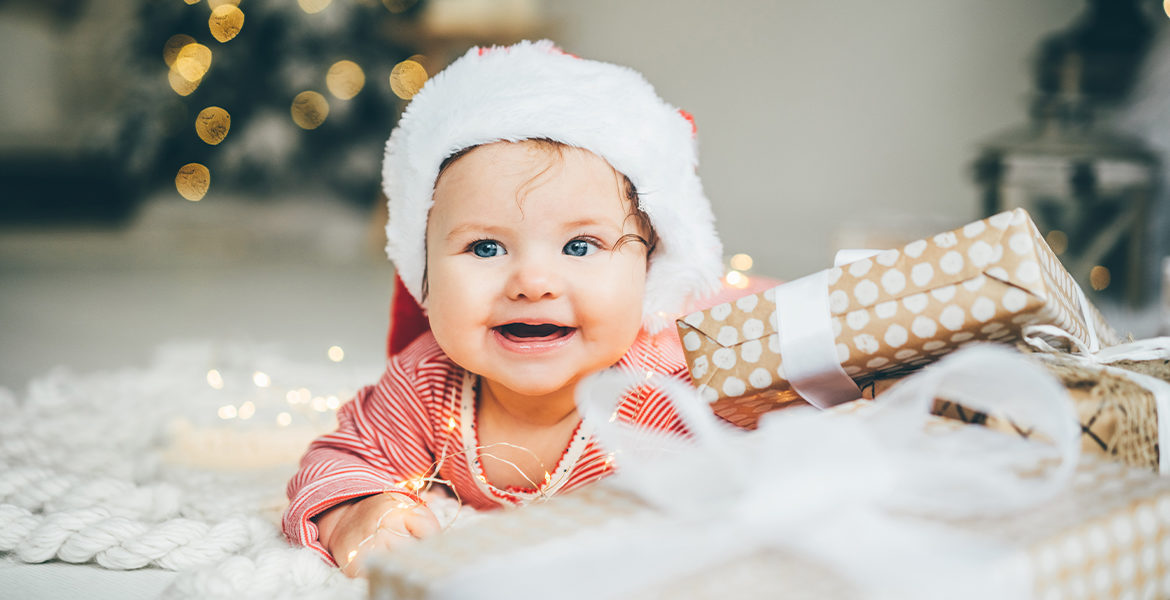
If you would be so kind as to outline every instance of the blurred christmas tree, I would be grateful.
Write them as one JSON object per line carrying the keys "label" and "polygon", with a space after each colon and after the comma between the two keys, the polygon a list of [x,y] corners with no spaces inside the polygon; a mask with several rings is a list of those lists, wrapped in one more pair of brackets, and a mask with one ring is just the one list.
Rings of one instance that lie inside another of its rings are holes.
{"label": "blurred christmas tree", "polygon": [[[248,0],[142,0],[133,43],[131,73],[136,73],[119,137],[128,176],[144,194],[176,186],[176,176],[188,163],[202,164],[210,174],[210,196],[237,193],[265,201],[290,193],[338,197],[365,206],[377,201],[383,144],[393,125],[401,102],[391,88],[391,72],[415,53],[401,33],[410,31],[421,8],[417,0]],[[196,200],[203,194],[197,189],[183,195]]]}

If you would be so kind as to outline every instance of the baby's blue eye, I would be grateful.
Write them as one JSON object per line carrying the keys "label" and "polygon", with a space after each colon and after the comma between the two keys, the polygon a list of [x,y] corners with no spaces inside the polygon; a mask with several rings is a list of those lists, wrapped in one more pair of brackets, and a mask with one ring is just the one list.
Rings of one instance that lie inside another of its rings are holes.
{"label": "baby's blue eye", "polygon": [[583,239],[576,239],[567,243],[563,249],[563,253],[571,256],[582,257],[593,253],[598,248],[595,244]]}
{"label": "baby's blue eye", "polygon": [[482,240],[473,243],[469,249],[478,257],[485,258],[498,256],[506,254],[504,248],[497,242],[493,240]]}

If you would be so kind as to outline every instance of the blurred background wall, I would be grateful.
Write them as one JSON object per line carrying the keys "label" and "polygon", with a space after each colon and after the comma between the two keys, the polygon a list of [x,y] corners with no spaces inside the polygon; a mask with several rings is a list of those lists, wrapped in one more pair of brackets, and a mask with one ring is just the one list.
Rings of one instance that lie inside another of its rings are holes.
{"label": "blurred background wall", "polygon": [[[5,177],[0,208],[0,349],[9,363],[0,383],[15,384],[56,363],[95,367],[142,360],[150,347],[169,338],[248,336],[318,350],[338,342],[376,363],[384,334],[392,272],[380,253],[381,212],[376,179],[382,144],[408,97],[417,73],[401,68],[408,58],[432,74],[474,42],[487,43],[548,35],[573,54],[630,65],[645,74],[666,100],[691,112],[698,123],[703,177],[728,252],[753,256],[751,273],[791,279],[827,266],[838,247],[897,243],[973,221],[985,212],[974,166],[986,139],[1026,122],[1036,86],[1032,65],[1042,38],[1069,25],[1093,3],[1082,0],[891,0],[883,2],[623,0],[243,0],[241,29],[225,42],[212,38],[208,18],[224,0],[148,0],[115,3],[1,0],[0,10],[0,176]],[[189,35],[215,55],[194,91],[181,96],[174,80],[175,34]],[[223,143],[209,144],[196,134],[197,114],[210,105],[223,107],[232,119]],[[359,64],[364,82],[349,99],[328,89],[327,75],[343,59]],[[1142,336],[1158,329],[1156,299],[1117,310]],[[208,168],[209,188],[187,172],[188,200],[174,183],[189,162]],[[1165,30],[1161,2],[1139,2],[1155,35]],[[313,99],[293,101],[308,90],[320,94],[328,114]],[[95,352],[93,345],[112,341],[119,352]],[[1150,265],[1165,251],[1151,250]]]}

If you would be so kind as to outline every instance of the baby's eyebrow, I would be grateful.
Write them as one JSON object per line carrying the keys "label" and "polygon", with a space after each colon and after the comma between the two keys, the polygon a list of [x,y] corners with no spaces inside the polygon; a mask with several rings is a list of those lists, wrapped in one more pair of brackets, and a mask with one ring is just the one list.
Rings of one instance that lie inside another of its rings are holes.
{"label": "baby's eyebrow", "polygon": [[500,228],[481,223],[470,222],[460,224],[451,229],[446,236],[446,240],[450,241],[456,238],[463,237],[470,233],[474,233],[478,235],[498,235],[502,230]]}
{"label": "baby's eyebrow", "polygon": [[615,223],[608,219],[590,218],[588,217],[564,223],[563,228],[567,230],[583,228],[595,226],[602,227],[607,227],[621,232],[621,224]]}

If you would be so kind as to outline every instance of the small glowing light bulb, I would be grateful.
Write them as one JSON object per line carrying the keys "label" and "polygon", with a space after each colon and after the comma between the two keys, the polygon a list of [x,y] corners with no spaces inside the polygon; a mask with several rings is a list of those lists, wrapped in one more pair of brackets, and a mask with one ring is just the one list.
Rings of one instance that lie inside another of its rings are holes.
{"label": "small glowing light bulb", "polygon": [[456,423],[454,417],[450,417],[448,423],[448,429],[450,430],[454,430],[456,426]]}

